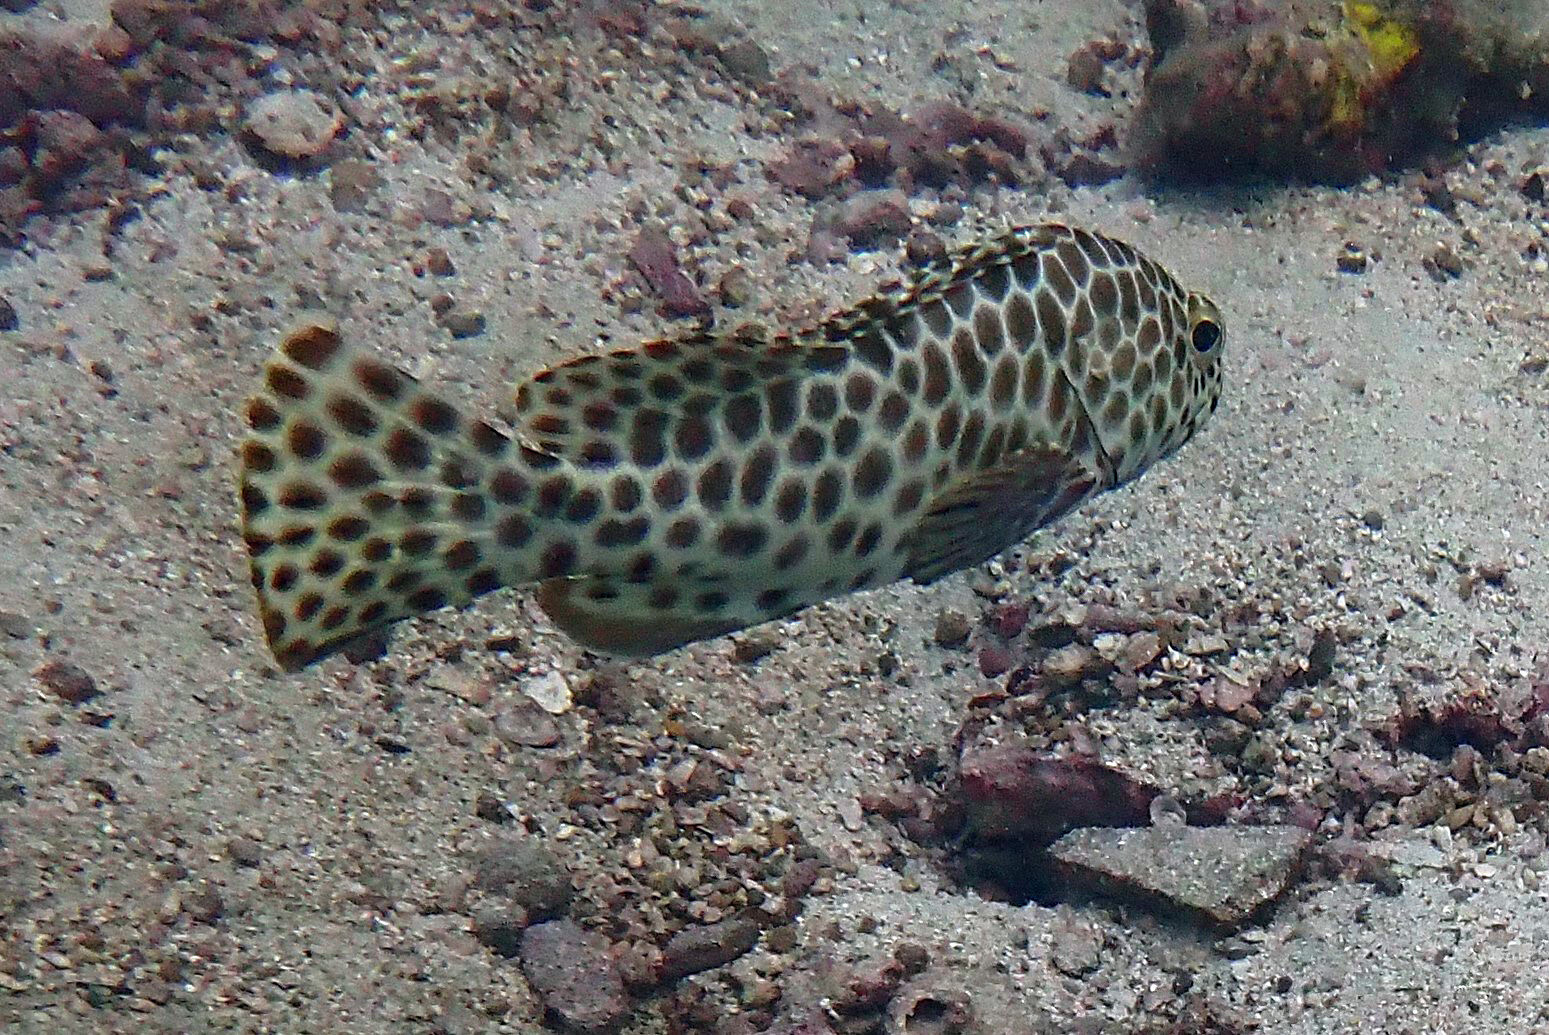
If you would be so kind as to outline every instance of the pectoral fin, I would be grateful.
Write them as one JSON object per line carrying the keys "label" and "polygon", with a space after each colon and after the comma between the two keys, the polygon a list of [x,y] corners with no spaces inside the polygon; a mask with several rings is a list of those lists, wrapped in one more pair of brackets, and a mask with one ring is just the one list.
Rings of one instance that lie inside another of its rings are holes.
{"label": "pectoral fin", "polygon": [[1010,455],[995,467],[967,474],[944,488],[910,534],[907,574],[919,583],[930,583],[956,571],[979,564],[1022,541],[1035,530],[1049,524],[1091,496],[1103,484],[1102,473],[1061,448],[1038,445]]}

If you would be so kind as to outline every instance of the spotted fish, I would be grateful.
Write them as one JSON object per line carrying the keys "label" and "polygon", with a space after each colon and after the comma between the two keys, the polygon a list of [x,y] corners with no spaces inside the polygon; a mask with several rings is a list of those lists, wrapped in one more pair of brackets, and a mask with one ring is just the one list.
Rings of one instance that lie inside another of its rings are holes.
{"label": "spotted fish", "polygon": [[1216,306],[1123,242],[1059,224],[1017,228],[929,269],[911,285],[885,292],[798,334],[699,334],[578,359],[545,371],[517,389],[515,434],[464,416],[399,369],[345,347],[331,326],[309,326],[287,338],[269,362],[245,414],[251,433],[240,449],[242,522],[265,636],[283,668],[297,670],[372,629],[506,586],[537,583],[537,601],[557,625],[587,649],[644,657],[795,612],[818,601],[908,578],[924,584],[987,560],[1098,493],[1126,483],[1186,442],[1216,409],[1222,382],[1223,325]]}

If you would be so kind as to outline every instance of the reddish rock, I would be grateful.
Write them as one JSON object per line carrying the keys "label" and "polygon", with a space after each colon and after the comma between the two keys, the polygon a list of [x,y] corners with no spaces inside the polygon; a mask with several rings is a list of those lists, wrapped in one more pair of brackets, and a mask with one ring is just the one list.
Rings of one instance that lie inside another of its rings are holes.
{"label": "reddish rock", "polygon": [[863,250],[895,243],[910,231],[912,222],[907,199],[901,190],[892,189],[860,192],[847,200],[840,214],[837,229],[849,239],[852,248]]}
{"label": "reddish rock", "polygon": [[1052,757],[1035,752],[1029,745],[1012,743],[966,753],[960,766],[959,784],[972,832],[980,839],[1028,839],[1047,843],[1072,828],[1087,826],[1134,826],[1149,823],[1149,802],[1159,791],[1093,759],[1081,757]]}
{"label": "reddish rock", "polygon": [[1067,82],[1074,90],[1095,95],[1104,95],[1103,82],[1106,65],[1095,43],[1087,43],[1071,54],[1067,66]]}
{"label": "reddish rock", "polygon": [[1123,166],[1094,154],[1079,150],[1057,166],[1056,171],[1060,178],[1069,186],[1095,186],[1105,184],[1122,177],[1126,170]]}
{"label": "reddish rock", "polygon": [[707,315],[710,311],[710,305],[679,265],[675,247],[664,230],[648,227],[641,230],[627,256],[661,301],[660,311],[664,316],[675,318]]}
{"label": "reddish rock", "polygon": [[820,866],[816,859],[803,859],[793,864],[783,876],[781,889],[784,896],[789,899],[799,899],[805,897],[815,884],[820,874]]}
{"label": "reddish rock", "polygon": [[904,965],[894,958],[890,957],[855,967],[845,966],[837,967],[827,975],[828,998],[837,1014],[852,1016],[877,1011],[885,1007],[905,977]]}
{"label": "reddish rock", "polygon": [[24,127],[24,135],[30,138],[33,147],[32,170],[40,190],[55,190],[68,179],[78,174],[95,160],[105,145],[106,137],[90,119],[75,111],[55,110],[30,114]]}
{"label": "reddish rock", "polygon": [[1543,664],[1535,674],[1502,685],[1466,678],[1461,690],[1438,700],[1418,690],[1401,695],[1398,710],[1378,731],[1389,744],[1405,747],[1441,759],[1450,758],[1458,746],[1466,744],[1486,753],[1505,743],[1520,751],[1549,742],[1549,664]]}
{"label": "reddish rock", "polygon": [[1030,606],[1024,602],[1003,605],[996,613],[994,623],[997,634],[1003,639],[1012,640],[1020,636],[1025,629],[1030,615]]}
{"label": "reddish rock", "polygon": [[855,159],[847,148],[833,140],[814,139],[797,141],[783,157],[770,165],[767,171],[769,178],[791,192],[815,199],[835,192],[839,185],[851,175],[855,168]]}
{"label": "reddish rock", "polygon": [[1028,151],[1028,135],[1021,127],[1005,119],[994,116],[975,118],[973,129],[975,136],[993,144],[996,148],[1010,156],[1019,159],[1025,158]]}
{"label": "reddish rock", "polygon": [[1013,657],[1007,649],[998,645],[990,645],[983,648],[980,652],[978,660],[979,668],[982,675],[991,678],[1001,675],[1010,670],[1013,664]]}
{"label": "reddish rock", "polygon": [[879,136],[865,136],[853,142],[850,148],[851,155],[854,160],[854,174],[859,181],[869,187],[878,188],[885,186],[898,166],[893,157],[891,143],[887,138]]}
{"label": "reddish rock", "polygon": [[0,130],[18,124],[29,109],[75,111],[101,126],[117,123],[139,124],[144,114],[144,95],[129,90],[122,72],[90,47],[90,41],[6,29],[0,32]]}
{"label": "reddish rock", "polygon": [[922,228],[915,228],[909,235],[905,244],[906,257],[912,265],[922,267],[947,259],[948,251],[945,243],[939,235]]}

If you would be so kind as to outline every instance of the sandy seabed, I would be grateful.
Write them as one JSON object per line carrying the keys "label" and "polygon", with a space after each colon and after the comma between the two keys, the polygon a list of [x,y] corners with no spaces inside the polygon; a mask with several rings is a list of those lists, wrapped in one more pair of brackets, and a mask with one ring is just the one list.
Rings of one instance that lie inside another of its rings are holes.
{"label": "sandy seabed", "polygon": [[[361,82],[344,108],[348,131],[311,169],[280,169],[233,133],[181,138],[129,223],[99,211],[39,223],[26,246],[0,256],[0,296],[18,316],[0,344],[0,1027],[13,1032],[527,1032],[549,1023],[520,951],[522,926],[560,912],[606,939],[630,990],[623,1031],[820,1031],[844,972],[872,976],[902,946],[917,976],[836,1030],[954,1031],[903,1001],[927,987],[986,1032],[1549,1032],[1549,917],[1540,747],[1514,736],[1430,757],[1381,738],[1404,703],[1487,697],[1540,671],[1545,608],[1547,213],[1520,185],[1549,148],[1549,131],[1513,127],[1476,143],[1440,174],[1448,204],[1404,174],[1342,190],[1267,185],[1194,192],[1153,189],[1129,174],[1094,187],[1051,172],[1072,142],[1121,137],[1140,74],[1117,59],[1101,96],[1068,85],[1069,55],[1096,39],[1145,46],[1129,3],[791,3],[702,5],[719,57],[660,28],[687,8],[664,4],[640,26],[577,16],[570,37],[528,28],[552,10],[485,22],[459,5],[430,4],[343,39]],[[834,133],[832,115],[795,122],[772,99],[771,84],[907,112],[946,99],[1029,126],[1023,183],[913,185],[905,201],[920,248],[967,243],[994,226],[1056,217],[1127,238],[1219,301],[1228,322],[1227,392],[1214,422],[1178,456],[980,572],[838,600],[776,626],[621,667],[581,655],[517,589],[400,627],[381,658],[280,676],[262,647],[237,528],[232,475],[244,393],[280,334],[319,312],[472,411],[500,413],[519,379],[562,358],[676,331],[628,256],[643,226],[666,227],[695,288],[722,321],[803,322],[906,270],[904,243],[846,248],[842,200],[804,197],[765,175],[800,138]],[[1374,882],[1314,864],[1260,923],[1230,936],[1109,902],[1014,906],[955,881],[942,844],[919,844],[867,802],[903,787],[935,794],[973,700],[1005,686],[981,655],[1007,602],[1030,602],[1034,616],[1088,603],[1144,609],[1164,597],[1237,612],[1221,643],[1174,651],[1166,686],[1266,668],[1327,630],[1339,641],[1332,675],[1242,718],[1172,691],[984,725],[1056,746],[1078,738],[1108,762],[1183,797],[1235,792],[1263,809],[1310,809],[1322,841],[1395,877]],[[661,982],[657,951],[682,929],[733,920],[758,915],[759,943],[720,968]],[[264,90],[308,85],[284,48],[253,56]],[[471,101],[509,80],[538,100],[503,122]],[[538,877],[498,872],[520,844],[543,846]],[[20,17],[102,18],[97,4],[43,4]],[[557,904],[531,892],[558,863],[574,886]],[[971,619],[966,646],[939,634],[943,612]]]}

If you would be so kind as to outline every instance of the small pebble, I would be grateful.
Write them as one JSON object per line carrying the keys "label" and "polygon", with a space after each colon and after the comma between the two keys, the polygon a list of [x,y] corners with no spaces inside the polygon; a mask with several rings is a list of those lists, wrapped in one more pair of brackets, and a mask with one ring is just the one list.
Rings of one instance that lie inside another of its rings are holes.
{"label": "small pebble", "polygon": [[331,203],[337,212],[352,212],[361,210],[369,198],[381,185],[381,178],[371,164],[356,160],[337,162],[331,169],[329,186]]}
{"label": "small pebble", "polygon": [[794,949],[798,941],[796,927],[785,925],[771,929],[764,937],[764,947],[770,954],[781,954],[789,952]]}
{"label": "small pebble", "polygon": [[1010,652],[1004,648],[997,645],[991,645],[984,648],[980,653],[978,661],[980,672],[986,677],[993,678],[1009,671],[1013,664],[1013,658]]}
{"label": "small pebble", "polygon": [[729,74],[750,85],[757,85],[769,82],[772,77],[771,63],[768,53],[758,44],[751,40],[742,40],[720,49],[717,55],[720,62]]}
{"label": "small pebble", "polygon": [[23,744],[28,753],[35,757],[42,757],[57,754],[60,750],[60,745],[57,739],[48,735],[34,735],[24,739]]}
{"label": "small pebble", "polygon": [[860,191],[846,201],[841,209],[837,230],[849,239],[852,248],[858,250],[872,249],[895,242],[909,232],[912,222],[907,199],[900,189]]}
{"label": "small pebble", "polygon": [[486,327],[486,319],[482,312],[455,304],[439,315],[439,322],[456,338],[464,338],[476,336],[483,333]]}
{"label": "small pebble", "polygon": [[767,656],[779,647],[780,641],[778,635],[772,632],[746,634],[733,643],[733,659],[740,664],[751,664]]}
{"label": "small pebble", "polygon": [[1366,252],[1353,242],[1346,242],[1342,250],[1336,258],[1336,267],[1341,272],[1352,274],[1364,273],[1368,266],[1368,258]]}
{"label": "small pebble", "polygon": [[1090,43],[1083,46],[1069,56],[1067,68],[1067,85],[1080,92],[1096,95],[1104,93],[1102,86],[1105,69],[1104,62],[1095,45]]}
{"label": "small pebble", "polygon": [[455,274],[455,267],[446,249],[440,247],[430,248],[426,256],[426,268],[433,274],[437,276],[451,276]]}
{"label": "small pebble", "polygon": [[17,311],[11,303],[3,297],[0,297],[0,332],[13,331],[19,327],[19,319]]}
{"label": "small pebble", "polygon": [[261,848],[258,842],[245,836],[232,837],[227,843],[226,850],[228,858],[239,866],[250,867],[257,867],[261,860]]}
{"label": "small pebble", "polygon": [[718,293],[722,304],[730,308],[742,308],[753,300],[755,292],[751,276],[741,267],[734,267],[726,272],[721,278],[718,285]]}
{"label": "small pebble", "polygon": [[665,230],[655,226],[642,229],[631,246],[627,257],[661,301],[661,313],[670,318],[702,316],[709,312],[710,306],[680,265],[676,248]]}
{"label": "small pebble", "polygon": [[573,891],[570,875],[553,852],[535,839],[504,837],[481,852],[473,862],[474,886],[481,890],[499,894],[520,905],[536,918],[543,919],[559,916],[568,907]]}
{"label": "small pebble", "polygon": [[206,884],[183,895],[181,901],[183,912],[196,922],[213,924],[224,915],[225,903],[218,889]]}
{"label": "small pebble", "polygon": [[1441,282],[1460,277],[1466,269],[1462,258],[1456,251],[1446,244],[1439,244],[1433,252],[1422,263],[1435,281]]}
{"label": "small pebble", "polygon": [[1055,968],[1065,975],[1078,978],[1097,970],[1103,961],[1105,936],[1097,925],[1081,919],[1061,907],[1052,925],[1049,957]]}
{"label": "small pebble", "polygon": [[476,798],[474,812],[477,817],[486,821],[498,824],[505,824],[511,822],[514,818],[511,812],[499,798],[487,791],[481,791]]}
{"label": "small pebble", "polygon": [[534,701],[523,701],[511,707],[500,710],[494,717],[494,732],[497,738],[511,746],[539,748],[552,748],[562,740],[562,733],[556,720]]}
{"label": "small pebble", "polygon": [[552,715],[565,714],[573,705],[573,695],[569,684],[562,673],[551,670],[528,681],[521,687],[522,693]]}
{"label": "small pebble", "polygon": [[936,622],[934,636],[935,643],[939,646],[950,649],[960,648],[967,642],[972,626],[968,618],[960,612],[948,610],[940,613]]}
{"label": "small pebble", "polygon": [[911,264],[921,267],[945,258],[947,254],[947,247],[940,236],[922,228],[917,228],[909,234],[905,244],[906,256]]}
{"label": "small pebble", "polygon": [[83,669],[69,662],[55,660],[46,662],[34,671],[34,675],[43,686],[57,697],[72,705],[81,705],[93,699],[101,694],[93,678]]}
{"label": "small pebble", "polygon": [[1100,186],[1122,177],[1125,172],[1125,166],[1085,151],[1078,151],[1056,167],[1056,174],[1070,187]]}
{"label": "small pebble", "polygon": [[1500,587],[1505,584],[1510,570],[1510,563],[1505,560],[1494,560],[1479,563],[1475,567],[1475,572],[1479,580],[1494,587]]}
{"label": "small pebble", "polygon": [[309,90],[299,89],[274,92],[259,98],[249,105],[243,123],[243,129],[250,139],[272,154],[291,159],[315,158],[327,148],[343,126],[343,118],[339,111],[323,97]]}
{"label": "small pebble", "polygon": [[965,213],[961,204],[954,202],[942,202],[932,207],[927,214],[927,219],[932,225],[945,227],[954,225],[960,221]]}
{"label": "small pebble", "polygon": [[1101,660],[1095,651],[1083,644],[1076,643],[1053,651],[1044,659],[1043,672],[1055,687],[1070,687],[1079,684],[1087,675],[1095,673]]}
{"label": "small pebble", "polygon": [[530,924],[530,917],[521,906],[508,903],[488,903],[478,908],[472,918],[472,932],[478,941],[504,958],[512,958],[519,955],[523,933]]}

